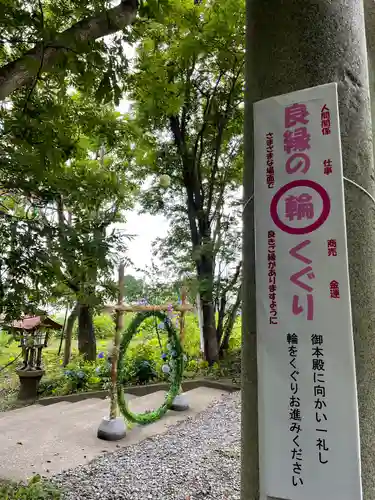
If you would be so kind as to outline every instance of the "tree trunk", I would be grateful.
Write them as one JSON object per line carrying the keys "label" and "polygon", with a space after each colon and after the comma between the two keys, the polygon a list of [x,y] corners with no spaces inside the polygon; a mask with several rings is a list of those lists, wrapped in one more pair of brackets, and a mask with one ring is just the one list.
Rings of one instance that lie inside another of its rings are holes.
{"label": "tree trunk", "polygon": [[226,311],[227,301],[226,292],[224,291],[222,296],[221,297],[217,297],[217,301],[219,306],[217,309],[218,315],[216,330],[216,334],[218,343],[220,345],[222,339],[224,334],[224,326]]}
{"label": "tree trunk", "polygon": [[218,343],[216,334],[215,321],[215,312],[214,307],[212,301],[206,301],[202,298],[201,305],[202,303],[203,327],[204,349],[206,360],[210,365],[218,361],[219,357]]}
{"label": "tree trunk", "polygon": [[80,304],[79,315],[78,338],[78,346],[80,355],[83,355],[85,360],[90,361],[94,361],[96,358],[96,342],[94,330],[92,310],[90,306],[86,304]]}
{"label": "tree trunk", "polygon": [[[362,0],[336,0],[297,0],[290,2],[279,0],[247,0],[247,41],[245,145],[245,166],[244,181],[245,201],[253,194],[253,143],[252,104],[258,100],[292,91],[335,81],[338,86],[344,176],[358,183],[374,196],[373,156],[366,43]],[[375,335],[375,269],[374,254],[375,242],[374,207],[371,199],[354,186],[346,182],[345,194],[353,327],[355,346],[361,440],[362,477],[365,500],[375,500],[375,477],[373,463],[373,454],[375,447]],[[242,500],[259,499],[257,413],[257,380],[256,363],[254,246],[253,205],[248,202],[244,214],[244,263],[242,401]]]}
{"label": "tree trunk", "polygon": [[219,354],[221,360],[229,348],[229,342],[230,338],[236,319],[237,312],[241,303],[242,291],[241,286],[237,295],[236,300],[230,310],[226,321],[223,329],[223,333],[220,345]]}
{"label": "tree trunk", "polygon": [[77,302],[74,308],[71,312],[67,321],[65,333],[64,356],[63,366],[66,366],[70,361],[71,353],[71,349],[73,330],[74,325],[79,313],[79,303]]}
{"label": "tree trunk", "polygon": [[198,266],[198,278],[200,285],[201,304],[203,320],[203,328],[204,350],[206,361],[211,365],[219,360],[219,345],[216,332],[215,310],[213,298],[213,260],[203,255],[202,260]]}

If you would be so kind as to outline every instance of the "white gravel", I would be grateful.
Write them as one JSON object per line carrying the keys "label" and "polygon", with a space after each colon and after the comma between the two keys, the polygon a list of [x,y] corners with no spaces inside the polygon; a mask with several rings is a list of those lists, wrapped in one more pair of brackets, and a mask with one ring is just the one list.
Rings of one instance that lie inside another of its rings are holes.
{"label": "white gravel", "polygon": [[79,467],[55,476],[54,481],[66,490],[64,500],[198,500],[202,499],[213,500],[240,500],[240,393],[228,394],[223,400],[214,404],[195,418],[191,418],[172,427],[165,434],[148,439],[97,459],[85,466]]}

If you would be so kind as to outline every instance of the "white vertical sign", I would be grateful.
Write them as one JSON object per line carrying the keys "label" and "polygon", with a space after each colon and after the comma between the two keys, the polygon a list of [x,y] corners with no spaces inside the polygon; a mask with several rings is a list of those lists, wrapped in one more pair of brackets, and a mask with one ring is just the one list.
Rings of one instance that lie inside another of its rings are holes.
{"label": "white vertical sign", "polygon": [[341,148],[336,84],[332,83],[260,101],[254,105],[255,135],[255,198],[257,311],[259,382],[259,431],[261,499],[316,500],[358,500],[362,498],[360,471],[359,429],[348,270]]}

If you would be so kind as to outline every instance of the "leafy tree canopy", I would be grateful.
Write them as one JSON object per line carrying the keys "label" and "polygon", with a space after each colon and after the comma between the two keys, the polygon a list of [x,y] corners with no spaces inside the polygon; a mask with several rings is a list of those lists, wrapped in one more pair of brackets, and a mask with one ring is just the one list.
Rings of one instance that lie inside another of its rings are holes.
{"label": "leafy tree canopy", "polygon": [[[2,131],[0,138],[0,175],[2,214],[1,242],[2,296],[3,312],[12,316],[20,314],[27,304],[45,303],[51,290],[60,294],[73,294],[78,300],[93,294],[98,299],[96,285],[104,278],[102,293],[110,293],[104,282],[110,281],[114,255],[124,250],[125,239],[117,232],[110,229],[113,224],[122,220],[122,211],[131,207],[136,187],[126,176],[128,161],[124,154],[123,138],[127,133],[127,124],[111,105],[97,106],[94,99],[79,93],[71,93],[54,85],[40,82],[30,96],[26,90],[15,95],[11,106],[3,107],[0,116]],[[121,144],[121,155],[117,154]]]}
{"label": "leafy tree canopy", "polygon": [[[243,83],[245,11],[243,0],[213,1],[196,4],[188,0],[174,0],[161,22],[150,20],[143,25],[133,72],[127,76],[127,88],[134,105],[134,120],[140,132],[137,144],[137,175],[141,178],[152,175],[168,174],[172,181],[170,190],[152,189],[143,194],[143,208],[153,213],[162,212],[171,221],[170,232],[166,240],[159,242],[159,250],[168,263],[188,273],[195,272],[202,299],[205,338],[211,347],[210,361],[217,357],[217,335],[214,308],[221,300],[221,291],[228,291],[228,284],[236,285],[239,281],[240,219],[240,185],[242,176],[243,148],[242,130],[243,124]],[[235,288],[231,305],[239,306]],[[229,304],[227,295],[224,302]]]}
{"label": "leafy tree canopy", "polygon": [[[104,88],[110,89],[115,97],[119,97],[120,93],[119,81],[121,76],[127,69],[123,44],[131,39],[131,32],[125,28],[135,21],[138,4],[138,0],[123,0],[116,6],[105,0],[93,0],[89,1],[75,0],[2,0],[0,11],[0,98],[3,99],[21,87],[32,85],[41,78],[49,78],[42,74],[47,71],[63,78],[68,71],[73,78],[76,88],[95,87],[99,93]],[[109,41],[103,38],[107,35],[113,35]]]}

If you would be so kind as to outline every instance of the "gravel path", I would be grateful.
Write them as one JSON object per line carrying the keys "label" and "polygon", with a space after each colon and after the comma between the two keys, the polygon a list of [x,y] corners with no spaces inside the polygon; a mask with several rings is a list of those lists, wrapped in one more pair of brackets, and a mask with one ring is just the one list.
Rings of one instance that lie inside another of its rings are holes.
{"label": "gravel path", "polygon": [[65,489],[66,493],[64,500],[198,500],[239,500],[240,496],[240,393],[234,393],[229,395],[203,412],[194,419],[189,419],[170,428],[166,434],[154,437],[102,457],[86,465],[55,476],[54,481]]}

